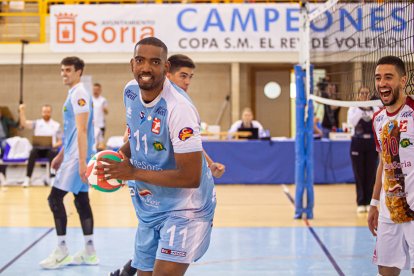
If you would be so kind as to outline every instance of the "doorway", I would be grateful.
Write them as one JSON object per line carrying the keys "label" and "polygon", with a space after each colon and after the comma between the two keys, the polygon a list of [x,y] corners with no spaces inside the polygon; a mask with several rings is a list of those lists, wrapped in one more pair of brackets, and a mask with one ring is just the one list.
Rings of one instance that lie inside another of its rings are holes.
{"label": "doorway", "polygon": [[[271,137],[290,137],[290,73],[291,69],[287,68],[283,70],[278,68],[276,69],[262,69],[254,71],[255,83],[254,95],[251,96],[254,103],[255,111],[255,119],[259,121],[263,125],[264,129],[269,129]],[[280,87],[280,94],[275,99],[268,98],[264,93],[264,87],[270,82],[276,82]]]}

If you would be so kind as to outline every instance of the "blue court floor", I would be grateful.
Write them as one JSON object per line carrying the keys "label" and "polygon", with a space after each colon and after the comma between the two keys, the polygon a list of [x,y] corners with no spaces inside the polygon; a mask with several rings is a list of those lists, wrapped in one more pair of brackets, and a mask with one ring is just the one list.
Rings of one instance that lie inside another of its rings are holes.
{"label": "blue court floor", "polygon": [[[370,262],[375,241],[366,227],[318,227],[314,228],[300,227],[239,228],[214,228],[210,248],[206,254],[201,260],[190,267],[186,275],[195,275],[199,276],[210,275],[228,276],[233,275],[243,276],[268,275],[376,275],[376,267]],[[135,232],[135,228],[95,228],[95,243],[101,262],[99,266],[68,266],[59,270],[51,271],[42,270],[37,264],[50,253],[56,246],[56,235],[50,228],[32,228],[2,227],[0,231],[0,270],[2,275],[104,275],[125,263],[132,254],[133,243]],[[74,253],[83,247],[83,237],[80,228],[69,228],[67,233],[69,249]],[[411,275],[407,270],[401,275]]]}

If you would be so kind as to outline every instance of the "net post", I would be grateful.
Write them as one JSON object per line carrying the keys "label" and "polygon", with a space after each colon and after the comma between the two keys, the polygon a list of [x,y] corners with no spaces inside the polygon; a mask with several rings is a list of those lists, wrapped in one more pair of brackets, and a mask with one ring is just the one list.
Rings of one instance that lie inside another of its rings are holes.
{"label": "net post", "polygon": [[301,219],[304,210],[303,205],[303,196],[305,188],[305,164],[306,160],[305,151],[305,120],[304,122],[305,114],[306,101],[305,90],[305,79],[306,73],[303,69],[301,65],[295,65],[294,67],[296,88],[296,128],[295,151],[295,190],[296,188],[295,197],[295,212],[294,219]]}
{"label": "net post", "polygon": [[[314,145],[313,141],[314,113],[314,109],[313,100],[308,97],[307,102],[307,108],[306,129],[305,152],[306,158],[305,177],[306,203],[306,207],[304,211],[307,219],[313,219],[314,195],[314,188],[313,190],[314,182]],[[309,79],[310,86],[310,94],[313,94],[313,65],[310,65],[309,70],[310,81]]]}

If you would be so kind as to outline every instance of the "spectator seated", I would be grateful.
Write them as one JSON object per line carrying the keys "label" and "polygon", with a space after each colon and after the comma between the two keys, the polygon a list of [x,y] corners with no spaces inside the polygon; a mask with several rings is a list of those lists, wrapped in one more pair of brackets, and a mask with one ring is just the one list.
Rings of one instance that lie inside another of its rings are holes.
{"label": "spectator seated", "polygon": [[[27,138],[19,137],[14,137],[6,139],[5,147],[2,149],[3,153],[3,157],[0,160],[0,165],[27,165],[29,156],[32,149],[32,145],[30,143]],[[50,167],[48,158],[36,158],[36,164],[45,165],[45,172],[46,180],[49,181],[49,175]]]}

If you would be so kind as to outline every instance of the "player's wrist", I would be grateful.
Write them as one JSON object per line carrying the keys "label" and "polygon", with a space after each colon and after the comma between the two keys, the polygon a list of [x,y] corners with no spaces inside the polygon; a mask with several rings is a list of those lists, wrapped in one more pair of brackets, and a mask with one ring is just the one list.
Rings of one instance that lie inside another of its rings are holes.
{"label": "player's wrist", "polygon": [[380,203],[380,201],[376,199],[372,198],[370,202],[370,206],[378,207]]}

